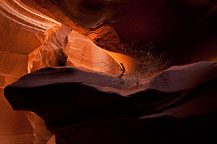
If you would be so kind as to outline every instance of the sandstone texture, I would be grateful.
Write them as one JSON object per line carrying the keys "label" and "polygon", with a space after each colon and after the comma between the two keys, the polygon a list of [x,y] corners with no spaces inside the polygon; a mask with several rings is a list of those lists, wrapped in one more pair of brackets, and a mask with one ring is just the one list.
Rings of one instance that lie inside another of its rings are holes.
{"label": "sandstone texture", "polygon": [[[0,110],[2,115],[0,118],[0,132],[1,134],[0,139],[1,143],[8,144],[31,144],[40,143],[42,144],[49,140],[49,133],[46,129],[42,119],[35,115],[36,123],[36,129],[29,121],[26,117],[26,112],[15,112],[4,98],[3,93],[3,88],[7,85],[16,81],[20,77],[32,71],[48,66],[62,65],[66,61],[63,57],[63,52],[61,52],[61,47],[64,42],[59,42],[59,46],[56,43],[59,37],[60,29],[62,27],[60,23],[38,13],[33,11],[18,1],[14,0],[10,1],[6,0],[2,0],[0,3],[0,70],[0,87],[1,91],[0,95],[1,99],[1,106]],[[39,132],[45,135],[43,136],[38,136]]]}
{"label": "sandstone texture", "polygon": [[[55,144],[55,133],[58,144],[71,143],[85,143],[92,144],[147,142],[169,143],[173,141],[180,143],[194,143],[199,142],[210,143],[204,140],[213,140],[213,134],[210,129],[216,130],[216,87],[217,35],[217,0],[157,0],[153,1],[147,0],[0,0],[0,111],[2,115],[0,119],[0,143],[7,144]],[[6,86],[5,92],[7,100],[5,98],[3,92]],[[165,129],[169,129],[170,133],[165,133]],[[174,131],[178,132],[177,136]]]}
{"label": "sandstone texture", "polygon": [[217,65],[213,62],[199,62],[197,63],[181,66],[176,66],[162,72],[148,80],[143,79],[138,83],[134,81],[123,81],[119,78],[90,71],[85,71],[70,67],[49,68],[45,68],[27,75],[5,88],[5,96],[15,110],[24,110],[33,111],[44,119],[48,128],[56,137],[57,144],[84,144],[88,143],[93,144],[125,143],[129,144],[140,143],[155,144],[163,142],[168,143],[197,143],[201,142],[205,143],[216,142],[215,135],[216,130],[217,98],[216,86],[217,70]]}

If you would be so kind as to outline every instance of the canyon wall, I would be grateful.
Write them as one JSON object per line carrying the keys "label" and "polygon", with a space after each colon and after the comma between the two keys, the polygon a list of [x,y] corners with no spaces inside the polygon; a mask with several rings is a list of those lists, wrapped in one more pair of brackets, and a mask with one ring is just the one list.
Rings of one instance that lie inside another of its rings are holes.
{"label": "canyon wall", "polygon": [[[60,23],[41,14],[35,11],[31,11],[31,9],[24,5],[18,0],[1,0],[0,3],[0,70],[0,108],[1,113],[0,122],[0,139],[1,143],[8,144],[20,144],[18,143],[27,144],[39,143],[41,144],[45,143],[49,140],[50,134],[46,129],[44,125],[42,120],[35,115],[32,115],[33,123],[30,123],[26,116],[26,112],[21,111],[17,112],[13,110],[6,100],[4,99],[3,92],[3,88],[7,85],[15,81],[25,74],[40,68],[42,67],[59,65],[60,63],[64,63],[64,59],[59,59],[61,54],[60,50],[61,46],[55,44],[57,37],[59,28],[62,26]],[[51,43],[54,45],[50,46],[52,39],[56,39]],[[60,44],[64,44],[61,41]],[[37,134],[41,133],[41,135]]]}
{"label": "canyon wall", "polygon": [[[86,29],[74,23],[52,4],[48,2],[52,6],[43,8],[43,5],[39,5],[44,1],[14,0],[1,0],[0,3],[0,81],[0,92],[1,106],[0,110],[2,114],[0,118],[0,141],[6,144],[20,143],[24,144],[43,144],[47,143],[51,136],[51,134],[47,131],[42,119],[35,114],[22,111],[14,111],[5,99],[3,95],[3,90],[5,86],[14,82],[24,75],[44,67],[55,66],[72,66],[80,68],[109,74],[118,75],[122,72],[120,65],[121,63],[133,60],[126,56],[114,55],[106,51],[95,45],[92,41],[100,39],[100,41],[104,41],[104,36],[112,32],[115,34],[111,27],[102,27],[91,30]],[[54,9],[55,13],[51,13],[46,9]],[[101,47],[106,47],[105,43],[101,43]],[[60,19],[63,24],[53,19]],[[49,143],[54,143],[53,137]],[[110,39],[107,43],[112,42],[112,39]],[[118,41],[114,42],[119,45]],[[125,65],[128,71],[127,64]]]}

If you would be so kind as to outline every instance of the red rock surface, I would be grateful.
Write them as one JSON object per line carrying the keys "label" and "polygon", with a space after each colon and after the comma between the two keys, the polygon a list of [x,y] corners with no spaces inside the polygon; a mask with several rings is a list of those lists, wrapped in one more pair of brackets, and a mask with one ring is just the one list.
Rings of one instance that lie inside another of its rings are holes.
{"label": "red rock surface", "polygon": [[[103,20],[111,26],[114,31],[109,31],[110,35],[101,34],[107,38],[100,37],[95,40],[96,44],[100,46],[106,45],[106,49],[119,51],[123,53],[124,52],[133,57],[138,57],[133,52],[136,50],[144,50],[144,47],[147,43],[152,42],[156,45],[156,49],[153,50],[160,55],[163,51],[172,64],[179,64],[179,65],[201,61],[209,61],[216,60],[216,32],[217,34],[216,25],[216,7],[217,3],[213,0],[207,1],[209,0],[195,2],[191,0],[174,1],[160,0],[155,1],[141,0],[113,0],[109,1],[93,0],[89,1],[75,0],[61,1],[63,0],[52,0],[53,3],[67,16],[73,21],[85,26],[90,27],[97,24]],[[121,49],[115,41],[119,41],[126,46],[124,46],[126,51],[122,51]],[[115,37],[115,40],[108,43],[107,41]],[[118,34],[113,36],[114,32]],[[112,48],[107,47],[109,44]]]}
{"label": "red rock surface", "polygon": [[[35,116],[35,125],[31,124],[26,117],[26,112],[18,112],[14,111],[8,103],[3,97],[3,88],[7,85],[11,83],[16,81],[17,79],[25,74],[43,67],[59,65],[67,60],[62,58],[61,47],[62,41],[59,42],[60,45],[58,45],[53,41],[60,39],[59,33],[62,33],[58,30],[62,25],[58,22],[40,14],[30,9],[18,1],[14,0],[2,0],[0,3],[0,70],[0,90],[1,88],[0,96],[1,102],[0,107],[1,107],[0,111],[2,115],[0,118],[0,143],[5,144],[28,144],[39,143],[44,144],[49,138],[49,133],[46,129],[42,119]],[[38,133],[44,134],[43,136],[39,136]],[[53,44],[53,47],[49,46]]]}
{"label": "red rock surface", "polygon": [[[191,63],[199,61],[216,61],[216,32],[217,34],[216,25],[216,7],[217,3],[213,0],[200,2],[202,1],[195,2],[191,0],[183,1],[174,1],[172,2],[164,0],[151,1],[145,0],[112,0],[108,2],[99,0],[84,1],[80,0],[67,0],[68,4],[63,0],[57,0],[47,1],[41,0],[37,1],[21,0],[26,4],[55,19],[77,31],[82,34],[86,35],[96,44],[102,48],[116,52],[121,52],[137,59],[138,55],[134,53],[137,50],[146,51],[145,45],[150,42],[153,42],[156,46],[150,51],[155,51],[159,57],[162,53],[167,56],[164,57],[172,64],[179,65]],[[87,25],[90,29],[83,27]],[[98,22],[103,21],[101,25]],[[90,28],[93,24],[95,27]]]}
{"label": "red rock surface", "polygon": [[161,142],[170,143],[184,143],[201,142],[208,143],[216,140],[214,135],[217,127],[216,123],[217,105],[217,94],[216,90],[217,66],[215,62],[200,62],[188,65],[172,67],[155,76],[149,80],[142,80],[136,86],[134,81],[128,81],[124,82],[118,78],[89,71],[84,71],[74,68],[69,67],[49,68],[45,68],[27,75],[5,88],[5,96],[15,110],[26,110],[33,111],[44,119],[50,131],[56,135],[57,144],[84,144],[88,143],[93,144],[126,143],[128,144],[141,143],[153,144]]}
{"label": "red rock surface", "polygon": [[121,70],[120,63],[124,63],[126,69],[129,74],[130,68],[133,64],[134,60],[131,58],[122,54],[120,54],[112,52],[107,51],[97,46],[89,39],[83,35],[73,30],[67,38],[67,43],[63,49],[64,53],[68,56],[66,64],[68,66],[72,66],[77,68],[95,71],[105,73],[107,74],[118,75],[122,72]]}
{"label": "red rock surface", "polygon": [[[3,90],[5,86],[14,82],[19,78],[26,74],[48,66],[61,66],[66,65],[114,75],[118,75],[122,72],[120,63],[123,63],[126,69],[126,76],[122,77],[126,81],[124,86],[134,86],[148,82],[144,81],[135,82],[136,79],[146,76],[152,76],[157,73],[161,74],[153,79],[154,83],[150,83],[149,88],[154,88],[164,92],[172,92],[181,89],[197,87],[196,83],[203,83],[212,78],[214,72],[206,69],[206,63],[195,64],[186,67],[172,68],[172,74],[170,69],[165,71],[162,74],[161,71],[170,65],[181,65],[201,61],[216,61],[217,49],[217,45],[216,40],[217,36],[216,21],[217,13],[216,8],[217,2],[214,0],[202,0],[198,1],[194,0],[176,1],[159,0],[155,1],[141,0],[113,0],[109,1],[93,0],[67,0],[68,4],[66,4],[66,0],[0,0],[0,84],[1,112],[6,117],[0,117],[0,142],[6,143],[28,143],[46,143],[50,136],[40,118],[33,114],[27,113],[28,120],[24,112],[17,112],[13,111],[8,103],[3,97]],[[208,89],[198,92],[202,95],[210,91]],[[167,77],[169,72],[170,77]],[[167,81],[164,80],[166,76]]]}
{"label": "red rock surface", "polygon": [[72,20],[66,15],[62,12],[60,8],[58,8],[54,3],[53,5],[52,1],[39,0],[35,1],[29,0],[21,0],[22,2],[30,7],[34,10],[36,10],[60,22],[78,32],[83,35],[87,36],[90,39],[97,45],[102,48],[105,49],[115,52],[121,52],[123,53],[124,51],[120,42],[120,39],[115,31],[110,25],[106,24],[100,24],[95,27],[92,27],[89,29],[79,24]]}
{"label": "red rock surface", "polygon": [[[3,97],[3,93],[2,92],[5,86],[15,81],[20,77],[26,74],[47,66],[56,66],[67,65],[66,62],[67,57],[63,52],[63,48],[65,48],[67,44],[67,37],[71,32],[71,28],[65,26],[53,19],[49,13],[39,5],[34,4],[34,1],[24,1],[14,0],[12,1],[4,0],[0,2],[0,56],[0,87],[1,91],[0,96],[2,100],[1,103],[1,113],[6,114],[0,118],[0,141],[5,144],[10,143],[25,143],[29,144],[34,143],[38,143],[42,144],[47,142],[50,135],[45,127],[42,119],[35,115],[30,113],[13,111],[11,107]],[[97,49],[94,52],[95,54],[100,52],[104,53],[105,57],[99,55],[95,55],[95,59],[101,57],[105,61],[103,65],[100,60],[97,64],[100,69],[106,72],[113,71],[118,75],[121,71],[119,70],[120,66],[114,58],[93,44],[89,39],[84,36],[81,36],[84,41],[89,41],[89,46]],[[72,22],[74,25],[69,25],[83,34],[87,33],[88,37],[92,40],[97,36],[92,33],[88,34],[87,30],[78,26]],[[110,62],[106,61],[106,57],[110,57],[117,70],[112,67]],[[87,60],[83,55],[83,59],[86,59],[90,65],[94,65],[89,58]],[[96,67],[88,67],[92,70],[96,70]],[[76,45],[76,41],[70,44],[71,46]],[[77,65],[81,64],[83,61],[78,61]],[[85,53],[91,57],[92,57],[91,53]],[[22,121],[23,125],[20,125],[20,121]],[[77,57],[73,57],[76,59],[81,59]],[[74,34],[71,38],[75,37]],[[43,14],[49,15],[49,17]],[[125,57],[124,60],[128,60]],[[108,65],[105,69],[105,65]]]}

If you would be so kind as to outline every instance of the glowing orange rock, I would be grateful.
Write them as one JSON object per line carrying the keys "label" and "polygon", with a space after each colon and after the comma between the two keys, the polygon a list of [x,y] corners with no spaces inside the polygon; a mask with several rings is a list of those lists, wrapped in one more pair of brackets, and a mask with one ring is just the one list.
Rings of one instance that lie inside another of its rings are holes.
{"label": "glowing orange rock", "polygon": [[[59,50],[61,47],[62,41],[59,46],[53,43],[53,46],[50,46],[53,38],[57,35],[56,31],[61,27],[61,24],[53,20],[34,11],[32,11],[18,0],[1,0],[0,3],[0,67],[0,104],[2,117],[0,117],[0,139],[1,143],[7,144],[12,143],[17,144],[21,143],[26,144],[31,144],[35,143],[41,139],[45,141],[49,139],[49,137],[45,138],[47,134],[44,124],[37,124],[37,128],[44,129],[39,132],[45,134],[43,138],[37,135],[40,133],[36,131],[29,122],[25,115],[25,112],[17,112],[13,111],[9,104],[3,97],[3,88],[7,85],[17,80],[21,76],[27,73],[42,67],[59,64],[57,58],[60,55]],[[35,122],[44,122],[39,119]],[[38,60],[40,64],[35,65]],[[54,53],[58,51],[58,54]]]}
{"label": "glowing orange rock", "polygon": [[[131,58],[119,55],[118,57],[115,53],[112,54],[96,46],[91,40],[99,37],[88,30],[78,26],[70,20],[68,25],[80,33],[76,32],[56,21],[42,14],[39,10],[52,17],[56,18],[56,13],[53,15],[45,10],[39,5],[35,5],[34,1],[23,0],[25,4],[18,0],[4,0],[0,2],[0,49],[0,96],[2,100],[0,104],[2,108],[0,113],[5,113],[5,118],[0,117],[0,133],[10,133],[6,136],[0,136],[0,141],[6,143],[17,143],[15,144],[24,143],[29,144],[34,143],[38,143],[42,144],[47,142],[50,136],[49,132],[47,132],[42,120],[34,114],[22,112],[17,112],[13,111],[5,99],[2,99],[3,95],[2,91],[5,86],[15,81],[21,76],[44,67],[51,66],[60,66],[66,64],[66,58],[68,55],[67,65],[111,74],[119,75],[122,71],[119,63],[123,62],[127,70],[130,65]],[[50,139],[49,143],[53,143],[54,141]],[[96,32],[101,31],[101,29],[97,29]],[[22,125],[20,125],[20,121],[22,121]],[[88,36],[80,35],[84,34]],[[110,31],[108,27],[108,32]]]}
{"label": "glowing orange rock", "polygon": [[122,71],[119,63],[123,63],[127,70],[128,72],[130,65],[131,67],[132,63],[133,60],[129,57],[125,56],[121,54],[118,54],[107,51],[95,45],[91,40],[80,34],[78,32],[72,31],[68,37],[67,42],[68,42],[66,46],[63,49],[66,55],[68,56],[67,63],[68,66],[73,66],[78,68],[101,72],[109,74],[117,75],[121,73]]}

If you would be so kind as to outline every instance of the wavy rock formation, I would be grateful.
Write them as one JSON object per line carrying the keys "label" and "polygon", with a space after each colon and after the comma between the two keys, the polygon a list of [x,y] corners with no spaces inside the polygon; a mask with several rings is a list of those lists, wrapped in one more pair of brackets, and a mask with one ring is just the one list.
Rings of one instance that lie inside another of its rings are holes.
{"label": "wavy rock formation", "polygon": [[72,31],[68,37],[67,38],[67,43],[65,47],[63,49],[64,53],[68,56],[67,61],[67,66],[72,66],[77,68],[95,71],[109,74],[116,75],[120,74],[122,71],[120,65],[120,63],[124,63],[125,67],[128,72],[130,71],[130,68],[133,64],[133,59],[125,55],[107,51],[95,45],[91,40],[75,31]]}
{"label": "wavy rock formation", "polygon": [[[8,144],[16,143],[17,144],[21,143],[26,144],[39,143],[44,144],[49,138],[50,133],[46,131],[43,121],[35,116],[35,119],[38,119],[38,122],[36,130],[29,122],[25,115],[25,112],[19,112],[13,111],[11,107],[8,103],[3,97],[3,88],[7,85],[16,81],[20,77],[24,75],[29,72],[36,70],[43,67],[50,66],[61,65],[66,61],[63,57],[63,52],[61,52],[61,46],[53,42],[56,42],[61,25],[60,23],[30,9],[18,1],[14,0],[2,0],[0,3],[0,59],[0,69],[1,109],[0,109],[2,116],[0,119],[0,139],[1,143]],[[43,133],[45,136],[38,137],[38,133]],[[38,131],[37,128],[42,128],[43,130]],[[60,44],[64,44],[61,41]],[[51,42],[53,45],[51,48]]]}
{"label": "wavy rock formation", "polygon": [[45,68],[22,77],[19,81],[10,85],[5,88],[5,96],[15,110],[26,110],[33,111],[44,119],[50,131],[55,134],[56,138],[57,144],[84,144],[88,143],[93,144],[115,144],[124,143],[129,144],[140,143],[155,144],[164,142],[168,144],[179,143],[204,143],[217,142],[215,136],[217,126],[216,122],[217,114],[217,94],[216,90],[217,78],[217,65],[213,62],[200,62],[188,65],[173,67],[155,76],[149,80],[142,80],[135,88],[135,81],[127,81],[127,88],[119,78],[90,71],[84,71],[74,68],[67,67],[51,68]]}
{"label": "wavy rock formation", "polygon": [[[19,77],[44,67],[53,66],[57,66],[72,65],[66,63],[67,59],[67,54],[69,55],[68,60],[73,59],[85,59],[76,62],[77,67],[89,68],[91,70],[99,71],[117,75],[121,73],[120,65],[118,63],[124,60],[117,61],[111,56],[100,48],[94,45],[88,38],[93,39],[98,35],[74,24],[70,26],[81,33],[87,36],[75,35],[74,31],[51,18],[52,16],[47,13],[43,13],[43,8],[39,5],[35,5],[34,1],[29,1],[11,0],[13,1],[4,0],[0,2],[0,47],[0,56],[1,60],[0,65],[0,70],[1,106],[1,113],[4,113],[4,117],[1,117],[0,121],[1,131],[0,141],[6,144],[9,143],[24,143],[28,144],[33,143],[38,143],[42,144],[47,142],[49,140],[50,134],[45,128],[43,120],[31,113],[13,111],[7,101],[3,97],[3,90],[6,85],[16,81]],[[76,38],[88,43],[86,46],[84,43],[84,52],[80,47],[78,41],[71,42],[70,39],[76,39]],[[74,44],[78,46],[76,51],[81,51],[81,53],[87,53],[84,55],[70,56],[75,52],[72,48]],[[93,46],[93,51],[89,53],[85,51]],[[124,57],[125,61],[129,61],[127,57]],[[97,60],[100,56],[103,60]],[[95,60],[91,59],[91,57],[95,58]],[[96,68],[92,66],[96,64]],[[23,125],[19,125],[21,121]],[[49,17],[43,14],[49,15]],[[110,61],[106,60],[110,58]],[[85,61],[89,64],[85,64]],[[96,55],[93,57],[92,54]]]}
{"label": "wavy rock formation", "polygon": [[[35,1],[31,0],[21,0],[22,2],[30,7],[34,10],[34,9],[39,11],[44,14],[62,23],[67,26],[83,35],[87,36],[90,39],[97,45],[102,48],[108,50],[115,52],[120,52],[124,53],[125,52],[120,42],[120,38],[119,37],[115,31],[110,25],[102,23],[98,24],[95,27],[87,28],[79,24],[72,20],[56,5],[51,1],[39,0]],[[90,18],[91,19],[94,17]]]}
{"label": "wavy rock formation", "polygon": [[[191,63],[203,60],[209,61],[216,60],[216,41],[217,35],[216,23],[217,12],[216,10],[217,2],[213,0],[196,1],[192,0],[172,1],[164,0],[151,1],[147,0],[111,0],[107,1],[95,0],[86,1],[78,0],[52,0],[51,2],[57,6],[65,15],[73,21],[85,26],[90,27],[97,24],[102,21],[109,24],[116,33],[118,38],[113,41],[120,39],[120,43],[123,43],[126,51],[145,50],[150,50],[143,47],[148,43],[152,42],[156,45],[156,49],[152,49],[159,55],[163,52],[166,54],[172,65],[177,64],[181,65],[184,64]],[[113,37],[111,33],[106,39],[102,40],[99,39],[95,41],[98,45],[102,46],[105,41]],[[137,55],[131,52],[127,54],[137,59]],[[109,48],[123,53],[120,47],[116,48]],[[47,5],[44,2],[43,5]],[[53,9],[49,10],[53,12]],[[113,44],[117,46],[117,43]],[[66,20],[61,21],[65,22]]]}
{"label": "wavy rock formation", "polygon": [[[186,0],[180,1],[158,0],[154,1],[144,0],[24,0],[0,0],[0,108],[0,112],[5,115],[0,118],[0,141],[5,144],[22,143],[31,144],[35,143],[48,144],[54,143],[54,136],[50,139],[51,133],[46,130],[43,119],[34,114],[21,111],[17,112],[13,110],[3,95],[3,89],[8,85],[16,81],[25,74],[34,72],[5,89],[9,100],[14,108],[34,111],[46,120],[49,128],[57,137],[58,142],[62,144],[71,142],[80,143],[101,143],[106,143],[103,138],[107,139],[107,143],[116,143],[115,139],[120,139],[119,143],[130,143],[134,138],[143,139],[139,132],[146,133],[140,128],[147,128],[145,122],[149,123],[149,119],[155,119],[156,123],[150,121],[151,130],[155,129],[158,122],[157,118],[162,116],[164,122],[159,124],[170,126],[169,121],[175,126],[179,124],[191,132],[195,132],[189,124],[197,118],[201,120],[192,127],[198,127],[195,137],[202,129],[207,131],[206,126],[200,127],[203,123],[215,126],[210,120],[215,120],[215,87],[217,51],[217,26],[217,2],[213,0]],[[56,97],[55,102],[50,104],[49,97],[45,97],[45,102],[38,101],[36,94],[40,97],[45,96],[38,87],[42,86],[50,96],[50,86],[58,91],[59,82],[62,82],[60,87],[63,91],[61,95],[67,96],[68,89],[74,89],[72,85],[79,88],[75,90],[85,89],[91,95],[116,96],[128,103],[126,105],[120,100],[124,107],[124,111],[111,108],[107,104],[117,106],[108,98],[102,99],[102,103],[95,103],[97,99],[88,98],[92,105],[85,101],[87,110],[82,108],[83,97],[77,97],[82,106],[76,104],[81,112],[81,119],[77,111],[69,112],[72,116],[76,113],[75,120],[64,121],[69,116],[62,111],[73,105],[62,105],[67,99],[59,99],[58,93],[51,92]],[[138,92],[145,95],[158,97],[152,102],[141,106],[137,104],[144,100],[150,101],[142,96],[137,99],[126,100],[126,95],[137,97]],[[82,124],[90,116],[96,117],[96,121],[110,117],[112,122],[96,124],[94,119],[92,124],[86,127]],[[145,115],[136,115],[147,106],[151,111],[153,107],[164,111]],[[124,134],[119,137],[114,133],[111,139],[102,134],[111,134],[108,126],[113,126],[117,133]],[[56,68],[37,70],[52,66],[72,66],[77,68]],[[116,117],[123,119],[122,115],[130,121],[116,121]],[[43,111],[52,107],[51,116]],[[80,123],[77,129],[73,129],[74,121]],[[32,94],[32,100],[26,97],[26,93]],[[173,95],[178,104],[173,106]],[[47,79],[43,80],[38,74],[43,74]],[[168,140],[160,136],[160,131],[158,136],[159,140]],[[28,89],[39,90],[33,94]],[[168,68],[174,65],[183,65],[185,66]],[[172,106],[165,110],[164,104]],[[141,118],[142,126],[136,122]],[[94,139],[100,133],[101,139]],[[101,106],[106,99],[106,107]],[[193,119],[185,119],[193,114]],[[53,104],[62,110],[60,113]],[[204,120],[207,113],[210,119]],[[184,65],[195,62],[200,63],[189,65]],[[163,107],[154,107],[156,103]],[[128,139],[124,139],[124,135],[129,135]],[[138,133],[130,133],[138,129]],[[43,102],[43,107],[37,107]],[[197,104],[203,105],[201,109]],[[70,131],[62,133],[65,129]],[[189,138],[188,131],[185,136]],[[144,77],[150,77],[143,81]],[[200,117],[194,117],[194,113]],[[107,126],[105,130],[100,128]],[[101,111],[106,110],[109,114]],[[25,86],[25,83],[32,87]],[[160,130],[165,129],[160,126]],[[84,134],[87,139],[83,139]],[[97,107],[92,108],[93,104]],[[33,107],[37,109],[29,109]]]}

